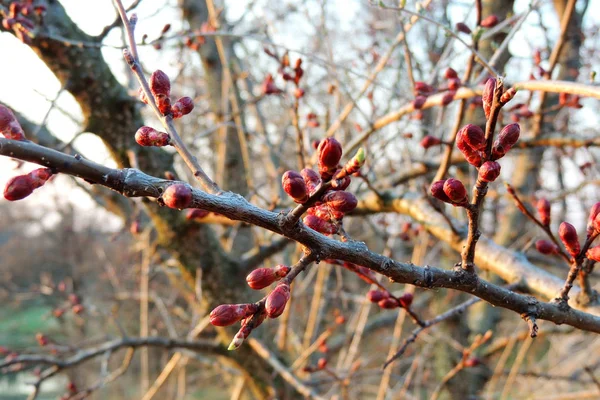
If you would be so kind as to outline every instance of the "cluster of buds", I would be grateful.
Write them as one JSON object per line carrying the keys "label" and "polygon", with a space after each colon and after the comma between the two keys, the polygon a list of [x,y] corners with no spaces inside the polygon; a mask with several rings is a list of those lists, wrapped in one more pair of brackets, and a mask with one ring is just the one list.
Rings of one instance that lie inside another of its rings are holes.
{"label": "cluster of buds", "polygon": [[[171,24],[166,23],[161,30],[159,37],[154,40],[152,45],[155,50],[161,50],[162,48],[162,42],[165,38],[165,34],[169,32],[171,28]],[[147,33],[142,36],[142,43],[146,43],[148,37]],[[137,17],[136,13],[131,16],[135,16]],[[131,17],[130,18],[130,23],[131,21]]]}
{"label": "cluster of buds", "polygon": [[4,105],[0,104],[0,132],[5,138],[13,140],[18,140],[22,141],[26,140],[23,129],[22,128],[12,111]]}
{"label": "cluster of buds", "polygon": [[[351,175],[356,174],[365,162],[364,150],[360,149],[353,158],[342,167],[339,163],[342,156],[342,146],[335,138],[326,138],[319,143],[317,149],[319,173],[307,167],[299,173],[295,171],[286,171],[282,178],[282,185],[284,190],[296,203],[304,204],[310,201],[311,206],[307,210],[307,214],[303,220],[306,225],[312,229],[327,235],[336,233],[338,229],[337,222],[341,221],[345,213],[352,211],[357,205],[357,198],[351,193],[346,191],[351,181]],[[329,190],[322,192],[320,190],[326,184]],[[314,197],[319,190],[318,198]]]}
{"label": "cluster of buds", "polygon": [[148,126],[143,126],[138,129],[135,135],[135,139],[138,144],[142,146],[152,146],[159,147],[166,146],[170,144],[170,137],[168,133],[158,131]]}
{"label": "cluster of buds", "polygon": [[193,36],[187,36],[184,41],[185,46],[194,51],[198,51],[202,45],[206,43],[206,34],[209,33],[215,32],[216,30],[215,26],[212,25],[210,21],[205,21],[207,22],[202,23],[200,30],[194,31],[195,35]]}
{"label": "cluster of buds", "polygon": [[[429,96],[437,92],[445,92],[442,98],[442,105],[446,106],[454,100],[456,94],[456,90],[458,90],[462,84],[455,70],[448,67],[444,73],[444,77],[446,80],[446,84],[436,88],[424,82],[420,81],[415,82],[414,89],[414,93],[415,97],[412,103],[414,110],[421,110],[425,104]],[[420,114],[416,119],[421,119]]]}
{"label": "cluster of buds", "polygon": [[413,299],[413,295],[410,293],[404,293],[402,296],[398,297],[393,296],[390,292],[383,290],[370,290],[367,294],[367,298],[370,302],[375,303],[382,309],[392,309],[400,307],[407,309],[409,309],[412,303]]}
{"label": "cluster of buds", "polygon": [[[171,104],[170,94],[171,88],[171,83],[169,78],[162,70],[157,70],[152,73],[149,81],[150,89],[152,95],[160,112],[164,115],[169,115],[176,119],[188,114],[192,111],[194,107],[193,100],[188,96],[180,98],[173,104]],[[145,92],[140,87],[139,92],[140,100],[146,104],[149,102]]]}
{"label": "cluster of buds", "polygon": [[36,23],[41,23],[46,10],[45,5],[34,5],[34,0],[26,0],[24,1],[14,1],[10,3],[7,15],[2,20],[2,25],[4,29],[14,32],[15,36],[22,42],[29,45],[32,43],[33,33]]}
{"label": "cluster of buds", "polygon": [[5,187],[4,194],[5,199],[12,201],[20,200],[28,196],[36,189],[44,185],[53,174],[51,169],[47,168],[39,168],[27,174],[14,177],[9,180]]}
{"label": "cluster of buds", "polygon": [[466,206],[468,203],[468,198],[466,188],[460,180],[452,178],[449,179],[437,181],[431,185],[430,190],[433,197],[456,206]]}
{"label": "cluster of buds", "polygon": [[159,202],[171,208],[177,209],[182,210],[180,209],[188,208],[192,202],[193,195],[191,187],[189,185],[181,183],[177,183],[171,185],[167,187],[160,198],[159,197]]}
{"label": "cluster of buds", "polygon": [[[276,53],[264,47],[264,52],[279,63],[279,67],[278,72],[285,82],[292,82],[294,86],[294,97],[297,99],[303,98],[305,91],[299,86],[304,73],[302,66],[302,59],[300,58],[296,59],[293,68],[290,62],[289,54],[286,52],[283,56],[279,57]],[[262,84],[262,91],[263,95],[281,94],[284,91],[275,85],[273,75],[268,74]]]}
{"label": "cluster of buds", "polygon": [[[74,314],[78,315],[82,314],[85,310],[84,304],[81,304],[81,299],[74,293],[70,293],[67,298],[67,302],[61,306],[54,309],[52,313],[55,318],[59,318],[63,317],[65,313],[70,309]],[[59,285],[59,291],[61,288]]]}

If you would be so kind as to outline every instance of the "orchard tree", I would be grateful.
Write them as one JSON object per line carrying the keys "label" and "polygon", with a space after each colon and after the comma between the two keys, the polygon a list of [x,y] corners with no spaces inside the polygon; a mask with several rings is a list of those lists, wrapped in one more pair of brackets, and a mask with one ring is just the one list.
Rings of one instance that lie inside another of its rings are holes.
{"label": "orchard tree", "polygon": [[[114,0],[115,20],[94,36],[76,24],[59,0],[0,1],[3,34],[31,49],[62,85],[42,123],[31,122],[12,105],[9,93],[0,106],[0,154],[19,162],[3,189],[6,201],[32,200],[54,185],[63,202],[80,190],[121,220],[122,229],[111,240],[121,244],[117,267],[91,269],[76,278],[37,265],[43,284],[32,274],[18,284],[53,300],[52,317],[64,328],[60,337],[43,330],[30,338],[36,345],[2,348],[1,373],[23,375],[32,383],[31,399],[66,381],[62,399],[80,399],[104,392],[120,398],[292,398],[516,398],[578,391],[575,397],[598,395],[598,342],[600,307],[593,268],[600,259],[600,199],[596,188],[599,87],[594,83],[598,21],[588,9],[597,6],[586,0],[522,1],[502,0],[385,2],[237,2],[191,1],[165,2],[157,13],[155,2]],[[112,161],[91,161],[98,149],[77,143],[77,136],[65,143],[46,123],[63,91],[72,96],[80,111],[81,131],[98,136]],[[99,257],[84,246],[80,259]],[[24,247],[33,238],[15,231]],[[106,289],[84,290],[90,281]],[[5,53],[3,63],[21,62]],[[132,300],[140,307],[124,311]],[[121,237],[129,232],[135,245]],[[113,61],[118,50],[124,62]]]}

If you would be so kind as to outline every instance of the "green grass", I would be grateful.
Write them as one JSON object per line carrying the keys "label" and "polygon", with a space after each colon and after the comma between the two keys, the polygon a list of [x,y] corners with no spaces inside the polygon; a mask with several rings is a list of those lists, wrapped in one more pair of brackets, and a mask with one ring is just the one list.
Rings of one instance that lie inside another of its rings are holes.
{"label": "green grass", "polygon": [[40,332],[48,333],[57,328],[58,324],[51,315],[51,309],[44,306],[34,305],[34,306],[18,309],[0,309],[0,345],[10,348],[14,348],[26,346],[30,346],[35,344],[35,333]]}

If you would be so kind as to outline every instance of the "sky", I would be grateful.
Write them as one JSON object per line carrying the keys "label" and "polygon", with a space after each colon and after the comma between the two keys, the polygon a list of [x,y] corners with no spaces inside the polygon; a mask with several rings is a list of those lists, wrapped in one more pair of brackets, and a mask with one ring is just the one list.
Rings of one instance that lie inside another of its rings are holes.
{"label": "sky", "polygon": [[[19,42],[10,34],[3,32],[0,36],[0,47],[5,55],[0,65],[0,76],[7,77],[1,81],[0,101],[4,102],[34,121],[41,122],[49,108],[50,103],[60,90],[59,82],[30,49]],[[111,0],[82,1],[78,0],[60,0],[69,14],[85,32],[94,36],[115,19],[116,14]],[[139,36],[147,32],[151,38],[156,37],[165,22],[171,22],[175,31],[178,27],[180,17],[175,10],[176,0],[159,2],[168,5],[156,11],[157,0],[145,0],[137,10],[140,19],[137,30]],[[82,119],[77,104],[68,93],[63,92],[56,103],[57,107],[50,113],[47,125],[56,136],[65,141],[71,140],[79,131],[78,121]],[[99,139],[90,134],[84,133],[75,140],[75,144],[86,156],[94,161],[113,166]],[[360,15],[362,1],[330,0],[330,5],[340,23],[347,27],[352,25]],[[42,203],[47,204],[49,199],[60,201],[64,196],[64,186],[68,182],[67,178],[59,177],[57,184],[42,188],[44,196],[34,194],[22,201],[24,206],[32,207]],[[168,72],[176,69],[168,52],[157,53],[150,48],[142,48],[140,56],[148,69],[161,68]],[[531,28],[526,26],[515,38],[510,50],[517,57],[531,57],[531,48],[523,43],[532,42],[542,44]],[[299,26],[289,27],[279,27],[273,31],[273,41],[299,49],[303,44],[298,35]],[[123,83],[127,79],[120,49],[104,48],[103,53],[112,66],[115,74]],[[79,189],[69,190],[69,199],[85,213],[95,208],[93,201]],[[17,173],[14,169],[15,163],[7,158],[0,158],[0,187],[4,187],[6,181]],[[247,0],[229,1],[228,19],[235,20],[244,9]],[[600,1],[591,1],[587,14],[595,20],[600,13]],[[468,10],[472,2],[464,0],[462,7],[457,7],[452,15],[457,18]],[[119,31],[115,29],[105,42],[117,45],[121,43]],[[551,31],[559,27],[556,18],[545,18],[544,23]],[[516,13],[525,10],[530,2],[526,0],[517,0]],[[51,224],[56,221],[57,214],[45,213],[44,223]],[[544,0],[542,10],[552,8],[551,1]],[[118,220],[107,216],[115,228],[119,226]],[[36,167],[27,164],[22,170],[28,171]],[[412,8],[414,1],[407,1],[407,7]],[[264,6],[268,6],[269,0],[263,0]],[[537,17],[531,16],[531,22],[535,21]],[[66,116],[61,110],[65,110],[70,116]],[[257,12],[261,13],[261,7],[257,7]],[[132,1],[125,1],[126,7]]]}

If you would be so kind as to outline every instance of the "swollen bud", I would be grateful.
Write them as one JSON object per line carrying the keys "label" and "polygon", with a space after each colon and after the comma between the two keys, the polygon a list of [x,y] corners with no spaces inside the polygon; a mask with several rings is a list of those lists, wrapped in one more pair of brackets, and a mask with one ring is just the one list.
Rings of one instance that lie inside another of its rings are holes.
{"label": "swollen bud", "polygon": [[4,105],[0,104],[0,133],[8,139],[14,140],[18,140],[22,141],[26,140],[24,133],[20,125],[12,111]]}
{"label": "swollen bud", "polygon": [[586,252],[586,257],[591,260],[596,262],[600,261],[600,246],[596,246],[591,248]]}
{"label": "swollen bud", "polygon": [[457,73],[454,69],[449,67],[449,68],[446,69],[444,73],[444,78],[447,79],[453,79],[458,78],[458,74]]}
{"label": "swollen bud", "polygon": [[577,232],[574,226],[567,222],[563,222],[559,227],[559,236],[561,240],[565,246],[568,252],[574,257],[578,255],[580,251],[580,245],[578,237]]}
{"label": "swollen bud", "polygon": [[280,279],[289,273],[290,269],[288,266],[283,265],[279,265],[274,268],[259,268],[252,271],[246,278],[247,283],[252,289],[259,290],[264,288],[270,285],[274,282]]}
{"label": "swollen bud", "polygon": [[351,211],[355,209],[357,205],[357,199],[352,193],[343,191],[330,191],[323,196],[322,199],[328,206],[334,210],[339,212],[346,213]]}
{"label": "swollen bud", "polygon": [[427,97],[423,95],[419,95],[417,96],[416,96],[412,103],[414,109],[417,110],[422,109],[427,100]]}
{"label": "swollen bud", "polygon": [[329,137],[320,142],[317,151],[318,153],[319,167],[323,166],[327,169],[336,168],[341,158],[342,154],[342,146],[335,138]]}
{"label": "swollen bud", "polygon": [[11,178],[7,183],[5,187],[4,194],[5,199],[12,201],[20,200],[28,196],[36,189],[44,185],[52,175],[50,168],[39,168],[25,175],[22,175]]}
{"label": "swollen bud", "polygon": [[500,164],[494,161],[487,161],[479,168],[479,178],[485,182],[492,182],[496,180],[500,174],[501,167]]}
{"label": "swollen bud", "polygon": [[304,224],[310,228],[320,233],[328,235],[337,233],[338,227],[336,224],[329,222],[317,216],[308,214],[303,219]]}
{"label": "swollen bud", "polygon": [[587,235],[589,236],[596,232],[600,232],[600,202],[593,205],[590,211],[587,224]]}
{"label": "swollen bud", "polygon": [[311,195],[313,192],[319,184],[321,180],[319,174],[315,171],[314,170],[309,168],[304,168],[300,173]]}
{"label": "swollen bud", "polygon": [[544,254],[549,255],[558,253],[559,249],[555,244],[549,241],[545,240],[538,240],[535,244],[536,250],[542,254]]}
{"label": "swollen bud", "polygon": [[488,118],[490,114],[493,101],[496,84],[496,78],[491,78],[486,81],[483,91],[482,96],[483,107],[486,118]]}
{"label": "swollen bud", "polygon": [[430,191],[433,197],[434,197],[445,202],[451,203],[451,202],[450,198],[446,195],[443,189],[446,180],[441,180],[433,183],[430,188]]}
{"label": "swollen bud", "polygon": [[544,226],[549,226],[550,224],[551,217],[550,204],[548,200],[544,198],[540,198],[536,203],[536,207],[540,220]]}
{"label": "swollen bud", "polygon": [[492,159],[496,160],[502,157],[515,145],[519,138],[520,134],[520,127],[518,123],[514,123],[506,126],[502,129],[497,138],[494,142],[492,155]]}
{"label": "swollen bud", "polygon": [[501,95],[500,101],[503,105],[513,99],[516,94],[517,90],[513,87],[510,88]]}
{"label": "swollen bud", "polygon": [[370,290],[367,294],[367,298],[370,302],[377,303],[382,300],[389,297],[389,293],[379,290]]}
{"label": "swollen bud", "polygon": [[164,204],[171,208],[178,209],[183,209],[189,207],[192,201],[192,189],[187,184],[177,183],[179,184],[174,184],[167,187],[161,197]]}
{"label": "swollen bud", "polygon": [[467,201],[467,193],[466,189],[461,181],[453,178],[448,178],[445,182],[443,186],[443,190],[449,199],[454,203],[462,203]]}
{"label": "swollen bud", "polygon": [[257,305],[253,304],[224,304],[215,308],[209,315],[210,323],[215,326],[228,326],[234,324],[240,320],[256,313],[258,309]]}
{"label": "swollen bud", "polygon": [[479,167],[482,161],[482,157],[479,151],[485,148],[486,142],[485,135],[482,129],[478,126],[469,123],[458,131],[456,139],[456,144],[458,148],[464,156],[467,161],[472,165]]}
{"label": "swollen bud", "polygon": [[168,133],[158,131],[148,126],[143,126],[138,129],[135,135],[135,139],[138,144],[142,146],[155,146],[160,147],[168,145],[170,141],[170,137]]}
{"label": "swollen bud", "polygon": [[155,97],[159,95],[163,95],[169,98],[171,86],[169,77],[161,70],[157,70],[152,73],[150,80],[150,88],[152,93]]}
{"label": "swollen bud", "polygon": [[280,316],[283,312],[288,301],[290,297],[290,289],[289,284],[285,283],[280,283],[268,296],[266,300],[265,306],[265,310],[269,318],[276,318]]}
{"label": "swollen bud", "polygon": [[189,97],[186,96],[179,99],[174,103],[171,109],[172,114],[174,119],[180,118],[181,116],[189,114],[193,110],[194,106],[193,100]]}
{"label": "swollen bud", "polygon": [[497,16],[493,14],[482,20],[480,26],[484,27],[485,28],[491,28],[497,25],[499,21]]}
{"label": "swollen bud", "polygon": [[285,192],[297,203],[301,204],[307,201],[309,196],[306,184],[303,176],[295,171],[290,171],[285,172],[282,177],[282,186]]}
{"label": "swollen bud", "polygon": [[463,33],[470,34],[472,33],[471,29],[464,23],[461,22],[456,24],[456,30]]}
{"label": "swollen bud", "polygon": [[408,308],[411,306],[413,299],[413,294],[411,293],[405,293],[399,298],[400,304],[403,308]]}
{"label": "swollen bud", "polygon": [[429,135],[427,135],[421,140],[420,145],[425,149],[441,144],[442,142],[439,138]]}
{"label": "swollen bud", "polygon": [[387,297],[383,299],[378,302],[378,306],[383,309],[391,309],[398,308],[400,305],[398,301],[396,299]]}

